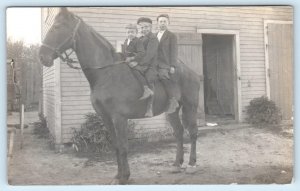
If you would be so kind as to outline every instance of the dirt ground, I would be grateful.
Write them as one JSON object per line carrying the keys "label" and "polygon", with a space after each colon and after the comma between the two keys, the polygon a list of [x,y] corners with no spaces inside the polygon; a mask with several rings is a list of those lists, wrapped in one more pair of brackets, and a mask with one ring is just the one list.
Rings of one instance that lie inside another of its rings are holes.
{"label": "dirt ground", "polygon": [[[289,125],[274,128],[262,129],[255,128],[248,125],[226,125],[217,127],[203,128],[199,131],[199,137],[197,143],[197,166],[192,174],[186,172],[185,168],[187,164],[189,155],[189,144],[185,143],[185,160],[181,173],[172,173],[171,166],[174,160],[176,146],[174,140],[132,145],[129,152],[129,160],[131,171],[130,183],[133,184],[268,184],[272,183],[283,184],[287,184],[292,181],[293,173],[293,129]],[[8,181],[10,185],[94,185],[109,184],[116,173],[117,168],[114,155],[110,153],[95,156],[91,155],[79,156],[70,148],[63,153],[58,153],[50,149],[48,140],[33,134],[33,128],[31,124],[25,129],[24,138],[24,147],[20,150],[20,130],[17,130],[17,135],[14,144],[13,157],[8,169]],[[38,118],[31,117],[31,122]]]}

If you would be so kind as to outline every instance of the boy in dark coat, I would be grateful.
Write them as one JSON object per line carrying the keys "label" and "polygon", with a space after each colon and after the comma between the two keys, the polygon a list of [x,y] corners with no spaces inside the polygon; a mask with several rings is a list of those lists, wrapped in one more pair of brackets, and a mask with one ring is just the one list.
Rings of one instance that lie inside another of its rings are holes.
{"label": "boy in dark coat", "polygon": [[[127,32],[127,38],[124,42],[122,49],[122,52],[125,57],[125,62],[128,63],[131,68],[134,68],[133,72],[137,79],[142,83],[144,90],[143,95],[139,98],[140,100],[145,99],[153,95],[153,91],[149,87],[149,85],[146,78],[140,75],[140,71],[135,69],[139,68],[135,66],[140,65],[146,53],[145,50],[144,43],[137,36],[137,34],[138,30],[136,25],[134,24],[130,24],[126,26]],[[150,116],[151,115],[151,111],[150,113],[148,112]]]}
{"label": "boy in dark coat", "polygon": [[144,76],[147,82],[148,86],[144,86],[144,95],[139,99],[144,99],[150,97],[148,102],[147,109],[145,116],[148,117],[152,117],[153,115],[152,106],[153,108],[153,97],[154,83],[157,77],[156,65],[156,61],[158,48],[158,43],[159,43],[156,37],[152,32],[152,21],[150,18],[142,17],[138,19],[137,24],[140,25],[141,29],[142,36],[138,39],[142,42],[145,52],[144,56],[141,60],[140,62],[132,62],[128,65],[133,68]]}

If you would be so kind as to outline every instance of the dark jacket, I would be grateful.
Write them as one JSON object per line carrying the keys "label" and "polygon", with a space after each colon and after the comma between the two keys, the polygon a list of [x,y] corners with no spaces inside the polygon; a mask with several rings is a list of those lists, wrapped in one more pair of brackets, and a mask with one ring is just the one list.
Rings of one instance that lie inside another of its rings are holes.
{"label": "dark jacket", "polygon": [[126,39],[123,45],[122,52],[123,53],[125,57],[134,57],[134,60],[132,61],[135,61],[139,63],[144,56],[145,54],[145,50],[143,44],[139,39],[139,38],[136,37],[130,41],[129,45],[127,45],[128,39]]}
{"label": "dark jacket", "polygon": [[[178,50],[177,39],[176,35],[168,30],[166,30],[161,38],[160,42],[159,40],[158,55],[157,60],[158,64],[158,68],[165,68],[169,69],[171,65],[172,66],[176,67],[177,65]],[[157,32],[156,35],[157,37]]]}
{"label": "dark jacket", "polygon": [[140,65],[148,66],[148,67],[157,65],[156,64],[157,54],[159,42],[156,36],[151,32],[150,33],[144,36],[141,36],[140,39],[142,42],[144,46],[145,52],[145,54],[140,63]]}

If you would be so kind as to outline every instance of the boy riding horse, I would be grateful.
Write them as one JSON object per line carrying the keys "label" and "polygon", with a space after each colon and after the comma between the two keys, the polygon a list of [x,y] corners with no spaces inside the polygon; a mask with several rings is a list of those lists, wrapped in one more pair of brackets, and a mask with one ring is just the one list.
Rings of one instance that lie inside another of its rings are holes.
{"label": "boy riding horse", "polygon": [[142,72],[136,69],[139,67],[136,67],[141,61],[145,55],[145,50],[143,42],[137,37],[136,38],[138,30],[136,25],[134,24],[130,24],[126,26],[127,32],[127,38],[124,42],[122,49],[122,52],[125,57],[125,63],[129,63],[128,64],[131,68],[135,68],[132,71],[137,78],[142,84],[144,88],[144,90],[143,95],[138,99],[140,100],[145,99],[153,95],[153,91],[149,88],[148,83],[145,78],[145,77],[141,76]]}
{"label": "boy riding horse", "polygon": [[[143,83],[144,87],[144,92],[141,98],[139,99],[145,99],[149,97],[149,98],[147,106],[147,110],[145,114],[145,117],[152,117],[153,115],[153,109],[152,111],[153,103],[153,97],[154,83],[157,78],[156,61],[157,56],[158,46],[159,43],[157,38],[152,32],[152,21],[150,18],[142,17],[138,19],[137,24],[140,25],[141,29],[142,36],[139,38],[140,44],[141,42],[143,46],[145,51],[145,55],[143,57],[140,61],[136,60],[137,59],[133,60],[127,58],[126,60],[129,61],[129,65],[132,69],[133,67],[133,73],[134,71],[136,77]],[[139,74],[137,73],[141,73],[145,78],[145,79]],[[145,84],[145,80],[146,78],[146,82]]]}

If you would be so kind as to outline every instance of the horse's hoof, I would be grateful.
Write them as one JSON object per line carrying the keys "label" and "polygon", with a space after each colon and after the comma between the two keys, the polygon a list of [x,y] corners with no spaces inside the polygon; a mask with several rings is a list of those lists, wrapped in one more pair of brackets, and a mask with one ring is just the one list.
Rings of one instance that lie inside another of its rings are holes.
{"label": "horse's hoof", "polygon": [[120,179],[114,178],[110,183],[110,185],[123,185],[133,182],[133,180],[128,181],[130,180]]}
{"label": "horse's hoof", "polygon": [[117,173],[114,177],[114,179],[120,179],[120,175],[118,174]]}
{"label": "horse's hoof", "polygon": [[128,184],[128,180],[126,179],[119,179],[119,183],[120,185],[124,185]]}
{"label": "horse's hoof", "polygon": [[172,166],[171,169],[171,173],[180,173],[181,171],[181,166]]}
{"label": "horse's hoof", "polygon": [[129,180],[128,178],[127,184],[135,184],[135,183],[134,179],[130,178]]}
{"label": "horse's hoof", "polygon": [[197,172],[197,168],[195,164],[194,166],[188,165],[185,171],[187,174],[195,174]]}
{"label": "horse's hoof", "polygon": [[110,183],[110,185],[118,185],[119,183],[119,179],[114,178]]}

